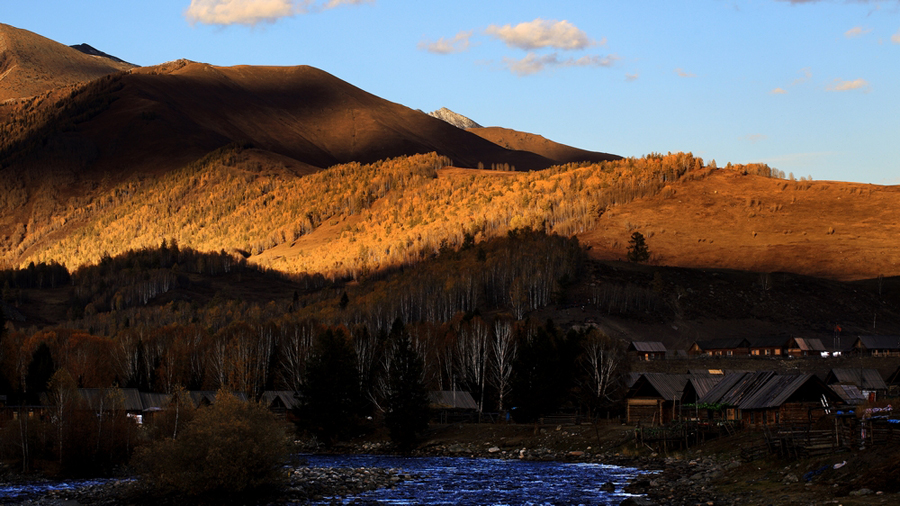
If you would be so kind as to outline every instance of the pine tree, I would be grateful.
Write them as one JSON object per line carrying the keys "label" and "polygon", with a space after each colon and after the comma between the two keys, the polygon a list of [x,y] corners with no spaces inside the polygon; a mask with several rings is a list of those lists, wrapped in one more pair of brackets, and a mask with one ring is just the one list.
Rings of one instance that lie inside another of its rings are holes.
{"label": "pine tree", "polygon": [[415,445],[418,436],[428,428],[429,410],[427,392],[423,382],[424,372],[424,364],[422,359],[413,347],[406,331],[401,331],[394,337],[395,345],[388,378],[389,393],[386,402],[385,422],[392,441],[403,451],[411,450]]}
{"label": "pine tree", "polygon": [[640,232],[634,232],[629,241],[627,256],[628,261],[636,263],[646,262],[650,257],[650,253],[644,237]]}
{"label": "pine tree", "polygon": [[305,380],[301,390],[301,400],[300,416],[307,428],[321,438],[326,445],[330,445],[343,436],[355,425],[361,412],[362,407],[355,353],[343,332],[329,329],[320,335],[315,347],[314,355],[307,367]]}

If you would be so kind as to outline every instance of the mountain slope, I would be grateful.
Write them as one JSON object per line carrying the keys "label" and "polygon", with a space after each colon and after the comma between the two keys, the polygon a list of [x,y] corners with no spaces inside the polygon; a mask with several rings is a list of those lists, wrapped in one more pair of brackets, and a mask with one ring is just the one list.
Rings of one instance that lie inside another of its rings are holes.
{"label": "mountain slope", "polygon": [[600,259],[624,259],[629,237],[636,230],[646,237],[653,263],[670,266],[737,269],[760,272],[787,272],[840,280],[872,279],[880,276],[900,276],[900,250],[895,247],[900,228],[896,218],[900,213],[900,187],[826,181],[791,181],[754,176],[731,170],[716,170],[707,177],[670,182],[659,194],[612,207],[599,219],[594,229],[578,237],[592,247],[591,254]]}
{"label": "mountain slope", "polygon": [[519,150],[532,152],[553,160],[560,164],[583,162],[600,162],[620,159],[621,157],[612,154],[583,150],[551,141],[539,135],[527,133],[500,127],[467,128],[467,130],[491,142],[513,150]]}
{"label": "mountain slope", "polygon": [[4,24],[0,24],[0,102],[11,99],[35,96],[57,88],[83,83],[109,74],[132,68],[131,64],[97,56],[90,56],[78,50],[33,33]]}

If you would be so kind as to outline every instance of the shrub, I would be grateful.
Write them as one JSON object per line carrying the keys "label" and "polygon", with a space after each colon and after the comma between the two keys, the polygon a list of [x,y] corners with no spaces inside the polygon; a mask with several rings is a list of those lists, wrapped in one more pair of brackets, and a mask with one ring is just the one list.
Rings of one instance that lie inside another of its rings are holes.
{"label": "shrub", "polygon": [[283,467],[290,448],[285,424],[280,422],[260,404],[241,401],[229,393],[219,391],[215,405],[198,410],[195,416],[175,439],[166,438],[139,449],[133,461],[136,469],[152,488],[162,494],[173,494],[206,500],[225,499],[233,500],[243,495],[282,484],[287,477]]}

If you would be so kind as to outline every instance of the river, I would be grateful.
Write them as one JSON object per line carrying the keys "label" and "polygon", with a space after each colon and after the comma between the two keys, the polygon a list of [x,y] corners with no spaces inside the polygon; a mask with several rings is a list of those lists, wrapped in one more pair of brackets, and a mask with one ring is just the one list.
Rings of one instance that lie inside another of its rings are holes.
{"label": "river", "polygon": [[[348,455],[332,456],[310,455],[305,457],[311,466],[332,467],[378,467],[395,468],[422,478],[403,482],[394,488],[377,490],[345,498],[342,503],[348,504],[356,502],[391,505],[592,505],[616,505],[630,495],[622,491],[628,480],[641,472],[637,469],[599,464],[574,464],[512,460],[442,457],[399,457],[368,455]],[[609,481],[615,486],[612,493],[603,489]],[[332,504],[328,501],[321,504]]]}
{"label": "river", "polygon": [[[423,505],[616,505],[629,495],[622,490],[629,480],[641,472],[637,469],[601,464],[546,462],[453,457],[407,457],[372,455],[303,455],[309,466],[332,468],[387,468],[414,475],[414,479],[401,482],[393,488],[381,489],[343,498],[343,504]],[[0,503],[15,503],[40,497],[51,491],[70,490],[103,483],[108,480],[85,480],[81,481],[42,481],[23,484],[0,484]],[[334,504],[339,500],[329,498],[320,504]]]}

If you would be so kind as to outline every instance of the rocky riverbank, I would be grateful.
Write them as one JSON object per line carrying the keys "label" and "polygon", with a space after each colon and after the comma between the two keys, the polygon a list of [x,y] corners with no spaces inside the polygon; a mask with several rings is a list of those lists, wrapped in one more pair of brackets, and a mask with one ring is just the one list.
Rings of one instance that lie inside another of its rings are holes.
{"label": "rocky riverbank", "polygon": [[[325,468],[298,466],[289,469],[287,484],[281,489],[269,492],[258,504],[276,504],[293,503],[304,504],[357,494],[376,489],[393,487],[415,477],[393,469],[371,468]],[[170,498],[164,499],[152,498],[138,481],[131,479],[125,480],[111,480],[72,489],[50,491],[33,497],[7,501],[0,497],[0,504],[18,504],[24,506],[70,506],[79,505],[110,506],[126,504],[184,504],[180,498]]]}

